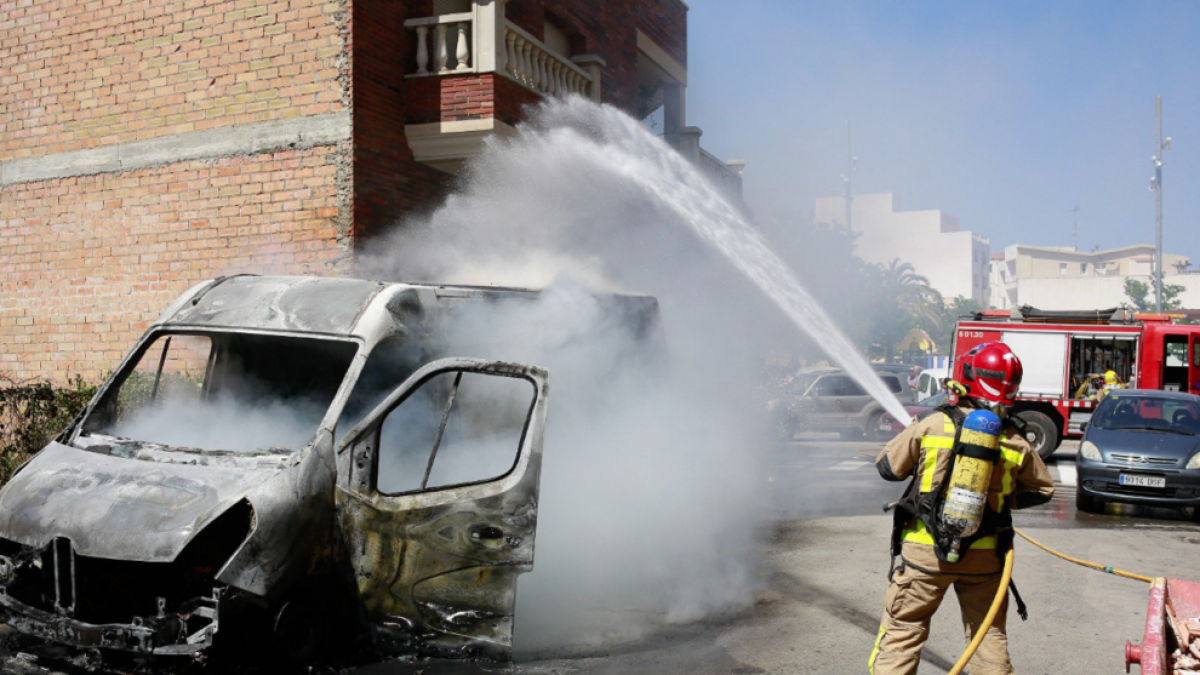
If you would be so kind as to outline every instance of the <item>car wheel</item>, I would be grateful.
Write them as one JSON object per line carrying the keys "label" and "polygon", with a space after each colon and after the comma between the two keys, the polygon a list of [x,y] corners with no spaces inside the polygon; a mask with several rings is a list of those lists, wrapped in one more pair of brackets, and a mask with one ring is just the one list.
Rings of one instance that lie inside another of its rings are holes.
{"label": "car wheel", "polygon": [[1077,510],[1089,513],[1100,513],[1103,509],[1103,500],[1092,496],[1086,493],[1081,487],[1077,487],[1076,492],[1076,506]]}
{"label": "car wheel", "polygon": [[799,431],[800,424],[789,415],[779,415],[776,420],[775,425],[776,432],[779,439],[785,442],[790,442]]}
{"label": "car wheel", "polygon": [[327,655],[330,644],[330,635],[333,629],[329,608],[317,599],[296,597],[284,603],[276,614],[272,639],[272,648],[278,664],[288,670],[298,671],[307,669],[319,662]]}
{"label": "car wheel", "polygon": [[1200,523],[1200,506],[1195,506],[1197,507],[1192,507],[1191,520],[1196,523]]}
{"label": "car wheel", "polygon": [[1057,427],[1047,415],[1036,411],[1025,411],[1014,416],[1025,424],[1025,438],[1043,460],[1048,459],[1055,451],[1059,444],[1059,435]]}
{"label": "car wheel", "polygon": [[886,440],[886,436],[879,430],[879,425],[884,415],[883,411],[879,411],[870,415],[868,419],[865,434],[868,439],[872,441],[881,441]]}

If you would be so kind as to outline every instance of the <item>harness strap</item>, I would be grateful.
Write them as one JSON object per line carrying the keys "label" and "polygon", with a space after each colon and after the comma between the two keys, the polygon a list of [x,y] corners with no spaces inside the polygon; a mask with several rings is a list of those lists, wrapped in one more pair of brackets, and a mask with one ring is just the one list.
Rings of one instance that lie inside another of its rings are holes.
{"label": "harness strap", "polygon": [[1028,613],[1027,608],[1020,595],[1014,580],[1010,578],[1009,587],[1015,602],[1019,616],[1024,621],[1028,621]]}

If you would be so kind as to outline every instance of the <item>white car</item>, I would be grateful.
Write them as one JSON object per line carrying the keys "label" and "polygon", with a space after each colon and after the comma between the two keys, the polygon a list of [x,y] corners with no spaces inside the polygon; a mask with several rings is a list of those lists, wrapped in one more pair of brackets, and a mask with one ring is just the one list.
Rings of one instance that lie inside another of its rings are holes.
{"label": "white car", "polygon": [[942,390],[942,380],[950,376],[948,368],[932,368],[922,370],[918,377],[916,400],[922,401],[931,397],[938,393]]}

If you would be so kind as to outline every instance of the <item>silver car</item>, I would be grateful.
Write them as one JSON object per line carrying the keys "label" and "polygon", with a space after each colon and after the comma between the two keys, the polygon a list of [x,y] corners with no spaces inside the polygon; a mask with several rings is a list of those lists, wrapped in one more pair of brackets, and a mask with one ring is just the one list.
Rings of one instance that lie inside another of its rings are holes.
{"label": "silver car", "polygon": [[[881,440],[891,436],[890,425],[885,423],[883,407],[870,396],[853,378],[836,368],[810,368],[799,371],[788,386],[787,393],[772,404],[778,427],[785,439],[805,431],[835,431],[848,438],[866,437],[873,440]],[[901,372],[875,371],[878,378],[904,403],[912,403],[912,393]]]}

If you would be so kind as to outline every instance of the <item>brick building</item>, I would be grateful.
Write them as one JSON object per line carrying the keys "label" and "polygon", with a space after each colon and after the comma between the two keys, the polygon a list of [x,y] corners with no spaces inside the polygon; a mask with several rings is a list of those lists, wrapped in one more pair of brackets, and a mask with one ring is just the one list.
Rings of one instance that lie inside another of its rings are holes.
{"label": "brick building", "polygon": [[200,279],[234,273],[346,274],[353,269],[354,252],[405,213],[433,206],[448,187],[448,179],[490,134],[511,133],[525,105],[543,96],[577,92],[639,114],[663,105],[665,134],[676,146],[740,189],[740,175],[698,148],[699,129],[683,126],[687,71],[686,6],[678,0],[25,0],[0,4],[0,373],[15,377],[96,377],[111,369],[160,308]]}

